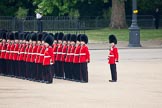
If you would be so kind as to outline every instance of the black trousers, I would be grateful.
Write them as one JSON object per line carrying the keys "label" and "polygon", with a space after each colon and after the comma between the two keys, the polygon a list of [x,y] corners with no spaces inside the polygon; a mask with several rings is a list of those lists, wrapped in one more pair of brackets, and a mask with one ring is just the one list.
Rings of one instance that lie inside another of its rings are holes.
{"label": "black trousers", "polygon": [[88,68],[87,63],[81,63],[80,67],[81,65],[81,73],[82,81],[84,82],[88,82]]}
{"label": "black trousers", "polygon": [[31,79],[31,62],[26,62],[26,77],[27,79]]}
{"label": "black trousers", "polygon": [[117,77],[116,64],[110,64],[110,67],[112,80],[117,81]]}
{"label": "black trousers", "polygon": [[53,72],[53,77],[55,77],[55,65],[54,63],[51,67],[51,71]]}
{"label": "black trousers", "polygon": [[36,80],[36,73],[37,71],[36,64],[32,62],[31,65],[31,70],[30,75],[33,80]]}
{"label": "black trousers", "polygon": [[63,69],[64,65],[63,67],[63,62],[62,61],[58,61],[58,77],[60,78],[64,78],[64,74]]}
{"label": "black trousers", "polygon": [[67,62],[65,62],[64,65],[64,67],[65,79],[68,79],[69,77],[69,70],[70,64]]}
{"label": "black trousers", "polygon": [[51,65],[46,65],[42,67],[44,68],[43,71],[44,69],[43,74],[43,80],[47,82],[48,83],[52,83],[53,81],[53,72],[51,70]]}
{"label": "black trousers", "polygon": [[74,63],[73,66],[73,79],[79,81],[81,81],[81,73],[79,72],[81,72],[80,68],[81,70],[80,65],[80,63]]}
{"label": "black trousers", "polygon": [[6,67],[5,69],[6,65],[6,60],[5,59],[1,59],[1,74],[5,75],[6,73]]}

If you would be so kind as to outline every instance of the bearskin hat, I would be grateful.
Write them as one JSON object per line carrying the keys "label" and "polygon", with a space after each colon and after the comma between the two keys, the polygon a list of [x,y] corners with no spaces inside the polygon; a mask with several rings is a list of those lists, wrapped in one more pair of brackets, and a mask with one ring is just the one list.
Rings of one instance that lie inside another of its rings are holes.
{"label": "bearskin hat", "polygon": [[54,38],[54,40],[57,40],[58,38],[58,34],[60,33],[55,33]]}
{"label": "bearskin hat", "polygon": [[19,32],[15,32],[15,40],[18,40],[19,38]]}
{"label": "bearskin hat", "polygon": [[2,38],[6,40],[7,38],[6,32],[2,32]]}
{"label": "bearskin hat", "polygon": [[32,33],[29,32],[26,36],[26,41],[29,41],[31,39],[31,35],[30,34]]}
{"label": "bearskin hat", "polygon": [[74,33],[73,35],[72,33],[71,38],[70,40],[76,42],[77,38],[77,37]]}
{"label": "bearskin hat", "polygon": [[66,34],[66,38],[68,39],[65,40],[70,41],[71,37],[71,34]]}
{"label": "bearskin hat", "polygon": [[38,41],[42,41],[43,34],[41,32],[37,34],[37,39]]}
{"label": "bearskin hat", "polygon": [[21,33],[20,32],[19,37],[20,40],[24,40],[24,37],[25,33]]}
{"label": "bearskin hat", "polygon": [[82,34],[80,39],[82,39],[79,41],[84,41],[86,45],[88,42],[88,38],[86,34]]}
{"label": "bearskin hat", "polygon": [[117,40],[115,35],[109,35],[109,43],[112,43],[117,44]]}
{"label": "bearskin hat", "polygon": [[62,41],[67,41],[67,37],[66,39],[67,35],[64,35]]}
{"label": "bearskin hat", "polygon": [[10,40],[14,40],[14,33],[10,32],[9,31],[9,35],[8,33]]}
{"label": "bearskin hat", "polygon": [[80,41],[81,39],[81,35],[80,33],[77,37],[77,41]]}
{"label": "bearskin hat", "polygon": [[47,32],[43,32],[42,34],[43,36],[42,35],[42,40],[43,42],[48,35],[48,33]]}
{"label": "bearskin hat", "polygon": [[62,40],[62,39],[64,35],[61,31],[58,35],[57,40]]}
{"label": "bearskin hat", "polygon": [[47,43],[51,46],[52,46],[54,39],[51,35],[47,35],[49,36],[46,36],[45,41]]}
{"label": "bearskin hat", "polygon": [[31,35],[31,40],[33,41],[37,41],[37,34],[33,32]]}
{"label": "bearskin hat", "polygon": [[26,38],[29,33],[30,32],[24,32],[24,40],[26,40]]}

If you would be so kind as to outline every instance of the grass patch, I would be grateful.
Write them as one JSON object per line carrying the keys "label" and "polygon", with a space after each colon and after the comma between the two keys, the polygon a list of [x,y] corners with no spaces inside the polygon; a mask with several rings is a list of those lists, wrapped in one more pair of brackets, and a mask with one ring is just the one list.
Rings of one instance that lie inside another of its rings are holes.
{"label": "grass patch", "polygon": [[[88,36],[90,41],[92,41],[99,42],[97,41],[106,42],[108,40],[108,36],[111,34],[115,34],[116,35],[118,40],[121,41],[128,41],[129,39],[129,30],[127,29],[114,29],[105,28],[101,29],[91,30],[86,30],[85,32]],[[140,29],[140,37],[141,41],[154,40],[162,40],[162,29],[157,29],[159,30],[153,29]]]}

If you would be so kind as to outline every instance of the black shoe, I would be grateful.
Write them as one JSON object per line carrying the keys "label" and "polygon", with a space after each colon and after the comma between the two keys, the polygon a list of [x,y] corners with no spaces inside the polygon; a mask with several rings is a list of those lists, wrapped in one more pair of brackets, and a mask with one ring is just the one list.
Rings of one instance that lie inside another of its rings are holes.
{"label": "black shoe", "polygon": [[109,82],[118,82],[114,80],[113,80],[109,80]]}

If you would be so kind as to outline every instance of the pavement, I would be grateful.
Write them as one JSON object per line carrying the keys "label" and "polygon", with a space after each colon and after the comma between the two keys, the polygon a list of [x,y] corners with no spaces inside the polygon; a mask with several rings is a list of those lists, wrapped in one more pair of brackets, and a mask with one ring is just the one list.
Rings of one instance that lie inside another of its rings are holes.
{"label": "pavement", "polygon": [[162,108],[162,85],[161,87],[162,81],[162,51],[161,47],[155,48],[124,48],[120,47],[119,50],[120,58],[117,64],[118,82],[113,83],[109,82],[111,78],[109,66],[106,59],[109,51],[100,49],[101,50],[90,50],[91,57],[91,61],[88,65],[89,75],[89,83],[82,83],[63,80],[58,79],[54,79],[54,84],[45,84],[24,80],[13,78],[8,77],[0,76],[0,108]]}

